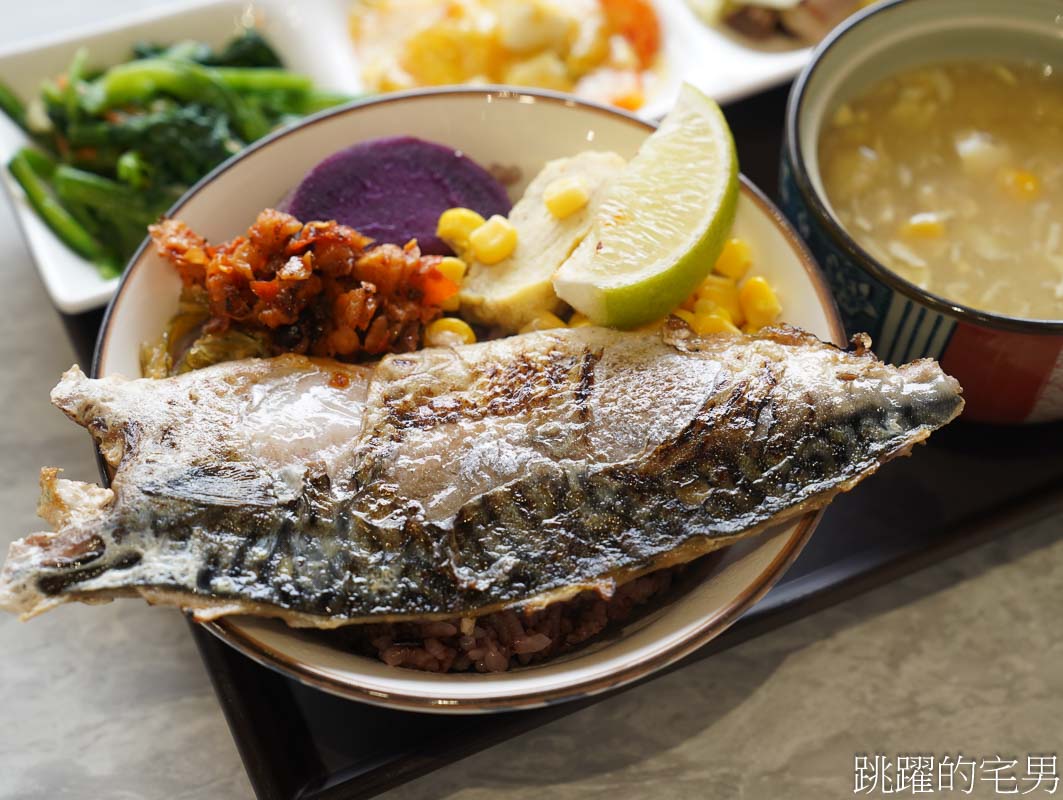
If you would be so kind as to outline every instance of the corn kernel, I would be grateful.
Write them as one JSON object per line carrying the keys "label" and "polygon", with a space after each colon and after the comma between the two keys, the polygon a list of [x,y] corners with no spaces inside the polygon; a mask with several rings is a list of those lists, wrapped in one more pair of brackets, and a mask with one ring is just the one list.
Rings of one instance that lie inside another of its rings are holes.
{"label": "corn kernel", "polygon": [[435,266],[446,278],[455,283],[460,285],[464,278],[467,268],[466,262],[459,258],[453,257],[445,257]]}
{"label": "corn kernel", "polygon": [[561,177],[551,182],[544,190],[543,199],[548,210],[556,219],[563,219],[585,207],[589,199],[589,193],[584,182],[577,177]]}
{"label": "corn kernel", "polygon": [[441,214],[437,224],[437,235],[455,251],[460,254],[465,252],[469,246],[469,238],[472,232],[484,224],[485,220],[481,215],[470,209],[458,207],[448,209]]}
{"label": "corn kernel", "polygon": [[720,305],[710,298],[700,298],[695,304],[693,310],[696,315],[703,316],[714,315],[719,316],[724,319],[733,324],[733,319],[729,311],[724,307]]}
{"label": "corn kernel", "polygon": [[568,325],[571,328],[585,327],[593,325],[592,320],[580,312],[575,312],[569,320]]}
{"label": "corn kernel", "polygon": [[1002,172],[1000,176],[1001,185],[1014,198],[1022,201],[1035,199],[1040,191],[1040,183],[1036,175],[1026,170],[1016,169],[1007,169]]}
{"label": "corn kernel", "polygon": [[518,236],[516,229],[506,218],[500,215],[494,215],[489,219],[469,234],[469,245],[472,252],[479,262],[489,265],[497,264],[512,254],[516,248]]}
{"label": "corn kernel", "polygon": [[[436,267],[447,279],[460,286],[466,273],[467,265],[462,259],[453,257],[445,257]],[[457,311],[460,307],[460,295],[456,293],[442,302],[440,306],[443,311]]]}
{"label": "corn kernel", "polygon": [[832,119],[833,126],[842,127],[852,124],[856,118],[852,108],[847,104],[842,104],[835,112]]}
{"label": "corn kernel", "polygon": [[442,317],[429,324],[425,331],[425,345],[432,347],[452,347],[464,344],[471,344],[476,342],[476,334],[466,322],[456,317]]}
{"label": "corn kernel", "polygon": [[730,333],[738,333],[739,329],[735,326],[729,320],[718,314],[695,314],[693,327],[696,333],[700,335],[708,335],[725,332]]}
{"label": "corn kernel", "polygon": [[764,278],[759,276],[755,276],[748,279],[740,289],[739,299],[745,320],[751,325],[759,328],[772,322],[777,318],[781,311],[781,306],[774,291]]}
{"label": "corn kernel", "polygon": [[737,285],[733,279],[719,275],[711,274],[705,278],[696,291],[698,300],[709,299],[725,309],[730,316],[733,323],[739,326],[744,320],[744,315],[739,300],[739,291]]}
{"label": "corn kernel", "polygon": [[902,235],[912,238],[939,238],[945,234],[945,225],[937,214],[924,212],[912,215],[901,227]]}
{"label": "corn kernel", "polygon": [[678,308],[672,311],[672,315],[684,320],[693,329],[695,322],[695,314],[683,308]]}
{"label": "corn kernel", "polygon": [[543,311],[538,314],[518,331],[522,334],[545,330],[568,327],[566,323],[556,315],[547,311]]}
{"label": "corn kernel", "polygon": [[748,269],[752,262],[752,256],[750,247],[744,240],[737,238],[732,238],[727,241],[714,266],[715,272],[736,280],[740,279]]}

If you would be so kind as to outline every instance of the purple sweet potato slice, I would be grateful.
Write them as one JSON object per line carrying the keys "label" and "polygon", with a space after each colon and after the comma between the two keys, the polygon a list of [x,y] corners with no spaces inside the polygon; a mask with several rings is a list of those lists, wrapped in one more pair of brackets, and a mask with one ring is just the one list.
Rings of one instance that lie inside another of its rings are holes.
{"label": "purple sweet potato slice", "polygon": [[379,243],[404,244],[415,237],[423,253],[447,255],[452,251],[435,235],[439,215],[448,208],[460,206],[475,210],[486,218],[494,214],[508,215],[511,205],[505,188],[483,168],[467,157],[451,148],[412,137],[392,137],[363,142],[329,156],[312,169],[295,190],[287,204],[287,210],[302,221],[331,220],[350,226]]}

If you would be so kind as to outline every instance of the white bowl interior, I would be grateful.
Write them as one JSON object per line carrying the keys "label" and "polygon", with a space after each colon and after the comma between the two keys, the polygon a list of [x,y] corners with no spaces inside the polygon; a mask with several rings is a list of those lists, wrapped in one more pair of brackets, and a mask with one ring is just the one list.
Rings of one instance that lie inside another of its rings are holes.
{"label": "white bowl interior", "polygon": [[[523,178],[513,189],[515,196],[546,160],[596,148],[632,156],[650,130],[642,123],[615,113],[552,98],[467,91],[400,97],[378,101],[310,122],[249,152],[184,200],[177,215],[213,242],[242,233],[261,209],[283,197],[313,165],[331,153],[359,141],[382,136],[413,134],[443,143],[465,152],[483,165],[517,166]],[[454,710],[456,705],[512,698],[582,688],[671,651],[673,658],[683,654],[682,645],[722,620],[736,616],[735,610],[763,589],[808,527],[795,523],[728,549],[714,569],[714,575],[671,604],[629,626],[624,634],[541,666],[492,675],[438,675],[390,668],[379,662],[330,647],[318,637],[294,630],[275,620],[233,618],[222,624],[227,639],[260,661],[294,669],[300,677],[380,703],[412,698],[437,711]],[[752,243],[756,271],[764,274],[778,290],[787,320],[828,340],[835,337],[834,310],[803,264],[796,241],[767,205],[746,186],[739,204],[735,233]],[[179,282],[173,270],[149,249],[136,261],[113,306],[99,357],[99,374],[139,375],[138,354],[140,344],[157,336],[176,307]]]}
{"label": "white bowl interior", "polygon": [[1060,22],[1061,5],[1055,0],[929,0],[910,0],[896,5],[867,12],[865,18],[837,38],[816,62],[804,90],[800,117],[797,122],[800,153],[812,184],[822,201],[830,208],[821,180],[818,159],[818,143],[823,121],[831,118],[836,109],[878,81],[904,70],[929,64],[963,59],[1019,61],[1033,60],[1063,67],[1060,54],[1063,43],[1063,27]]}

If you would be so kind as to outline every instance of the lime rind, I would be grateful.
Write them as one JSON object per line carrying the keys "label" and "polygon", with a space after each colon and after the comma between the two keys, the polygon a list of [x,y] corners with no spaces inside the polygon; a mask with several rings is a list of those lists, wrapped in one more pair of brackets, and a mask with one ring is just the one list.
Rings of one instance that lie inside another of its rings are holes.
{"label": "lime rind", "polygon": [[614,180],[586,238],[554,276],[556,294],[598,324],[627,329],[660,318],[680,304],[709,273],[726,240],[735,217],[739,191],[738,164],[732,135],[718,106],[698,90],[685,85],[676,106],[644,144],[623,173]]}
{"label": "lime rind", "polygon": [[710,228],[693,246],[688,255],[683,258],[667,273],[660,273],[630,288],[642,298],[632,298],[622,291],[603,294],[604,318],[612,328],[630,329],[661,318],[681,304],[710,273],[726,242],[735,218],[737,206],[737,191],[732,202],[726,199],[720,210],[721,225]]}

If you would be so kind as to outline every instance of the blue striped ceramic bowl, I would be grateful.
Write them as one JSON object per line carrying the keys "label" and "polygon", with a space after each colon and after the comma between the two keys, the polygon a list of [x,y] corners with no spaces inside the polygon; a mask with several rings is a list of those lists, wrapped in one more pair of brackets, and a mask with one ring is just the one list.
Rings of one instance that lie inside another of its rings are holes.
{"label": "blue striped ceramic bowl", "polygon": [[1063,321],[1018,319],[976,310],[920,289],[875,260],[850,237],[834,216],[820,180],[817,150],[821,121],[830,117],[838,106],[890,74],[925,64],[958,59],[1039,60],[1063,70],[1063,4],[1058,0],[896,0],[875,5],[847,21],[821,44],[795,83],[789,99],[780,176],[782,206],[808,244],[828,278],[848,333],[869,332],[877,355],[896,364],[924,356],[936,359],[965,387],[965,418],[1006,423],[1063,419]]}

